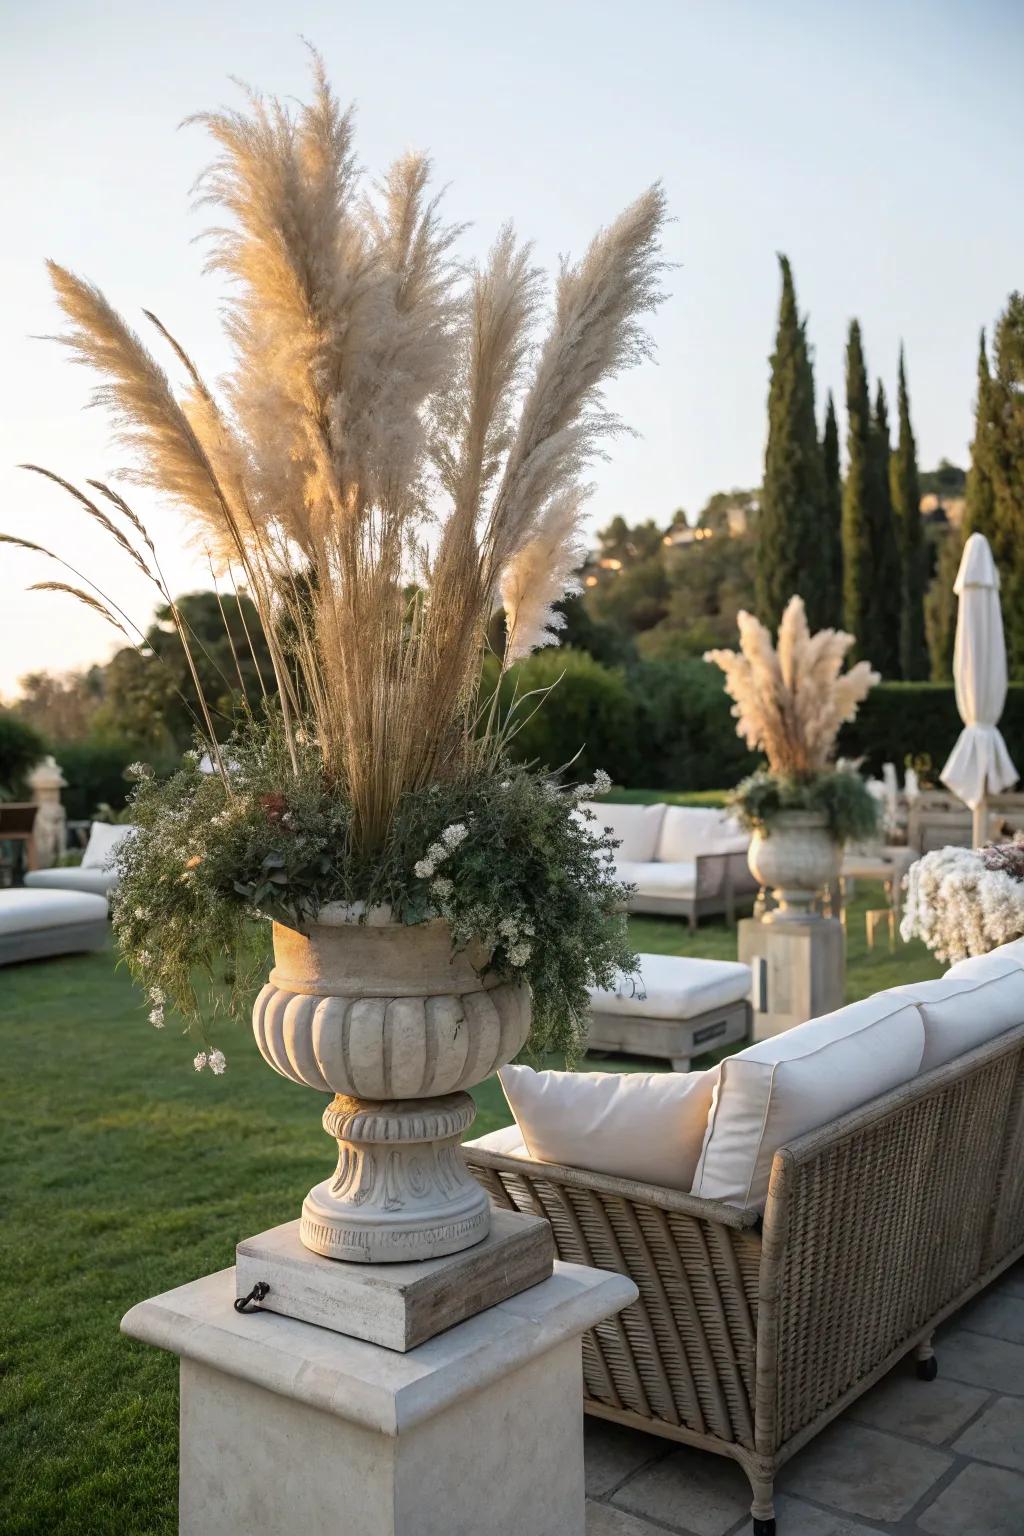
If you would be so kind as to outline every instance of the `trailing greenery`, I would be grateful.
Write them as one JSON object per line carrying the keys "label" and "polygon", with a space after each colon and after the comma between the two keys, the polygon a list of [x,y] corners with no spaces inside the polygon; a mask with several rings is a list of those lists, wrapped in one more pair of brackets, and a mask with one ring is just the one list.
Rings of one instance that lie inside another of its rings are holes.
{"label": "trailing greenery", "polygon": [[779,817],[788,811],[824,812],[833,838],[840,843],[864,841],[875,835],[878,825],[878,806],[864,780],[852,769],[840,767],[799,779],[762,769],[745,779],[730,798],[730,804],[741,823],[748,829],[770,834]]}
{"label": "trailing greenery", "polygon": [[820,532],[825,513],[824,465],[817,434],[813,376],[804,323],[799,315],[789,259],[779,255],[782,284],[776,344],[772,355],[768,407],[768,434],[759,522],[756,569],[756,608],[762,622],[775,629],[790,598],[797,593],[804,597],[812,625],[816,628],[832,621],[835,616],[828,608],[830,551]]}
{"label": "trailing greenery", "polygon": [[[528,981],[533,995],[533,1049],[576,1052],[588,1011],[587,985],[609,985],[617,969],[635,969],[620,910],[629,890],[615,879],[611,843],[579,802],[608,788],[607,778],[566,790],[548,776],[512,764],[433,783],[401,797],[384,847],[367,850],[352,835],[352,804],[326,779],[319,752],[303,745],[295,765],[282,732],[252,727],[224,748],[229,780],[201,771],[195,752],[169,780],[161,782],[140,766],[130,814],[136,831],[119,850],[120,883],[113,917],[123,956],[149,997],[151,1022],[159,1028],[170,1009],[201,1030],[204,1008],[237,1012],[250,1004],[267,948],[254,939],[253,923],[268,918],[304,932],[327,902],[385,908],[407,925],[442,918],[449,924],[456,948],[477,940],[491,952],[491,968],[501,976]],[[219,1050],[209,1060],[223,1068]]]}

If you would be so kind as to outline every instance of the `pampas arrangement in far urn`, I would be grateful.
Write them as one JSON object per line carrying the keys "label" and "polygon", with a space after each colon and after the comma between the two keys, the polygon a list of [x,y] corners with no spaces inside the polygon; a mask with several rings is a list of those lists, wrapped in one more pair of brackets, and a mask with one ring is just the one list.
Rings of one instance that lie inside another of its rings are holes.
{"label": "pampas arrangement in far urn", "polygon": [[[552,605],[573,585],[587,489],[583,476],[616,422],[602,402],[602,386],[651,350],[641,322],[659,302],[664,195],[655,184],[595,237],[580,260],[562,263],[546,320],[544,283],[527,246],[506,225],[482,265],[468,268],[455,254],[462,227],[445,220],[425,155],[404,154],[369,191],[355,159],[353,113],[341,109],[315,56],[312,99],[295,109],[251,93],[243,109],[199,115],[217,154],[198,188],[216,214],[208,266],[229,282],[225,316],[234,365],[216,392],[162,319],[145,314],[181,382],[177,386],[97,287],[53,263],[50,269],[71,355],[101,377],[94,399],[110,411],[131,477],[183,513],[221,578],[252,597],[273,666],[231,730],[201,691],[192,637],[169,592],[150,531],[120,489],[92,480],[88,494],[45,469],[147,576],[174,620],[193,672],[199,750],[166,785],[140,764],[115,919],[123,955],[147,991],[154,1025],[177,1009],[197,1031],[207,1029],[196,977],[229,978],[232,1003],[251,1001],[259,952],[252,942],[253,918],[273,919],[277,964],[253,1020],[261,1051],[279,1072],[338,1096],[324,1120],[340,1147],[338,1174],[311,1194],[303,1238],[326,1253],[380,1259],[454,1250],[486,1234],[486,1202],[464,1174],[455,1147],[474,1110],[464,1089],[517,1053],[531,1032],[534,1047],[574,1050],[586,1030],[587,988],[632,965],[608,843],[579,807],[591,789],[507,763],[508,721],[480,683],[492,614],[505,608],[502,666],[557,637]],[[104,592],[78,575],[49,584],[100,610],[131,642],[142,635]],[[224,1071],[226,1054],[205,1037],[195,1067]]]}

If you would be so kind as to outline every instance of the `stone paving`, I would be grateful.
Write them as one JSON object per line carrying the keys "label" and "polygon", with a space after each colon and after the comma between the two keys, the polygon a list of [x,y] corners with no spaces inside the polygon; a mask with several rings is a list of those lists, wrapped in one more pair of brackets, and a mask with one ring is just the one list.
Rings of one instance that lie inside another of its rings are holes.
{"label": "stone paving", "polygon": [[[939,1375],[931,1384],[917,1380],[912,1359],[908,1359],[786,1464],[776,1483],[777,1536],[870,1536],[874,1533],[915,1533],[919,1536],[1024,1536],[1024,1259],[954,1317],[935,1336]],[[750,1492],[745,1476],[734,1462],[590,1418],[586,1421],[587,1536],[745,1536],[750,1530]]]}

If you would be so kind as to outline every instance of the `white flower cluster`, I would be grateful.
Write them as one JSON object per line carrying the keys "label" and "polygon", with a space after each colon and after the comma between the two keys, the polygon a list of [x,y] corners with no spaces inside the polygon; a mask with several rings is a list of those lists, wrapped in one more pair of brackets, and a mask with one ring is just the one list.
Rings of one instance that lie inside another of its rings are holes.
{"label": "white flower cluster", "polygon": [[157,986],[149,989],[149,999],[151,1006],[151,1010],[149,1014],[149,1022],[156,1028],[164,1028],[164,1018],[166,999],[163,990]]}
{"label": "white flower cluster", "polygon": [[199,1072],[208,1066],[214,1075],[221,1075],[226,1069],[226,1058],[223,1052],[216,1048],[212,1048],[209,1052],[201,1052],[196,1055],[193,1064],[195,1071]]}
{"label": "white flower cluster", "polygon": [[953,962],[971,955],[982,954],[1024,935],[1024,883],[1003,870],[988,870],[979,851],[965,848],[946,847],[927,854],[910,868],[907,878],[907,897],[900,931],[905,941],[918,935],[939,960]]}
{"label": "white flower cluster", "polygon": [[415,864],[413,873],[418,879],[432,879],[438,866],[453,852],[458,848],[468,835],[468,831],[464,823],[455,823],[445,828],[439,840],[431,844],[427,849],[426,856]]}
{"label": "white flower cluster", "polygon": [[527,941],[535,935],[534,925],[523,914],[505,916],[498,923],[498,933],[505,944],[506,954],[509,964],[516,968],[525,966],[532,952],[532,945]]}

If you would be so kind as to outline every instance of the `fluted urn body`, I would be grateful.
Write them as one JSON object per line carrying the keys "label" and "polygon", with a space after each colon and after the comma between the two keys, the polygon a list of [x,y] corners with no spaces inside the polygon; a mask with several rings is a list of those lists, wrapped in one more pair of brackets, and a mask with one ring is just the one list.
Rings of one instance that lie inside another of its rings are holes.
{"label": "fluted urn body", "polygon": [[765,922],[807,921],[812,914],[812,904],[817,894],[837,879],[841,868],[842,848],[831,833],[825,813],[787,810],[775,818],[768,833],[755,831],[748,852],[748,865],[761,886],[772,888],[778,906],[764,918]]}
{"label": "fluted urn body", "polygon": [[454,955],[447,925],[439,921],[408,926],[391,922],[384,912],[356,922],[350,909],[326,907],[307,936],[274,924],[275,968],[254,1005],[253,1029],[262,1055],[282,1076],[335,1096],[324,1115],[324,1128],[339,1144],[335,1175],[314,1187],[304,1201],[300,1231],[305,1246],[330,1257],[363,1262],[397,1262],[455,1253],[483,1239],[490,1228],[487,1196],[466,1169],[458,1146],[476,1111],[467,1090],[517,1055],[531,1028],[529,994],[525,984],[503,982],[487,971],[487,951],[471,946]]}

